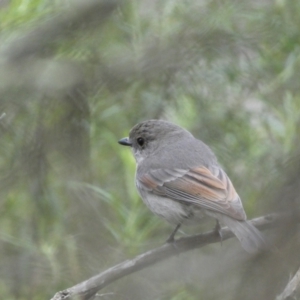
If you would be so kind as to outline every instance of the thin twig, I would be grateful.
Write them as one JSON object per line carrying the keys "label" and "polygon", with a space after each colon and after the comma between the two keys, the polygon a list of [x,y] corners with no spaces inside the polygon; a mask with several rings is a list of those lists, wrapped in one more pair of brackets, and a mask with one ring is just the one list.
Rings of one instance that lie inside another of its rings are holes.
{"label": "thin twig", "polygon": [[299,268],[294,276],[288,283],[284,290],[280,295],[276,297],[276,300],[284,300],[293,299],[293,296],[294,298],[298,289],[299,292],[300,286],[300,268]]}

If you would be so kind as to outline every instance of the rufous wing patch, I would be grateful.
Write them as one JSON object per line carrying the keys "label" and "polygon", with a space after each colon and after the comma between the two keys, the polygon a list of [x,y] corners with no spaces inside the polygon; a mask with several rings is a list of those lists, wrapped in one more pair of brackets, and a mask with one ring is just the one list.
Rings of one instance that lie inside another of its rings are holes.
{"label": "rufous wing patch", "polygon": [[181,172],[161,169],[150,172],[138,179],[142,186],[149,191],[183,203],[190,203],[207,209],[225,214],[235,219],[241,220],[245,220],[246,218],[240,199],[235,189],[227,175],[220,167],[213,167],[211,170],[202,166]]}

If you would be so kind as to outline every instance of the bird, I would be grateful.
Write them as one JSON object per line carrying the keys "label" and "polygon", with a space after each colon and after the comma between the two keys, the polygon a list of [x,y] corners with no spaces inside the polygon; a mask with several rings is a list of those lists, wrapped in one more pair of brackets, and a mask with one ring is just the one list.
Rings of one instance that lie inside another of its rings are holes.
{"label": "bird", "polygon": [[166,242],[174,242],[175,234],[182,225],[189,225],[203,222],[207,217],[214,218],[216,222],[215,230],[221,235],[221,229],[220,222],[228,227],[238,239],[245,250],[250,253],[257,253],[267,248],[267,242],[259,230],[248,221],[240,198],[228,176],[219,164],[213,151],[203,142],[195,137],[187,130],[173,123],[163,120],[154,119],[140,122],[131,129],[128,137],[123,138],[118,141],[121,145],[131,147],[136,163],[135,185],[143,201],[151,212],[176,226]]}

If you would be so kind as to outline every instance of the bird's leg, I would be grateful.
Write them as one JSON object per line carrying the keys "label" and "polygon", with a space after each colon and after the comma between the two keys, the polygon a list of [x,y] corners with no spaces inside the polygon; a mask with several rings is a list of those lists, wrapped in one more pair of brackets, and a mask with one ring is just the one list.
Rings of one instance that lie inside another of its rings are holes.
{"label": "bird's leg", "polygon": [[222,241],[223,239],[221,226],[219,222],[220,221],[216,219],[216,225],[214,229],[214,230],[219,237],[220,237],[221,244],[222,246]]}
{"label": "bird's leg", "polygon": [[173,243],[174,241],[174,237],[176,233],[181,226],[181,223],[179,223],[175,228],[171,234],[166,241],[166,243]]}

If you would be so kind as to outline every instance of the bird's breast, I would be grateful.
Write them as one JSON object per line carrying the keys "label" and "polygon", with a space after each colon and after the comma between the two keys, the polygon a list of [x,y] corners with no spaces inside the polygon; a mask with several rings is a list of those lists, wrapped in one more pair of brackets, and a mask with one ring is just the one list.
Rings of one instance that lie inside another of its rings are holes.
{"label": "bird's breast", "polygon": [[164,219],[168,222],[172,224],[184,224],[188,225],[198,223],[200,219],[202,219],[205,215],[203,210],[192,205],[181,204],[181,203],[170,199],[166,197],[162,197],[148,192],[140,193],[143,201],[152,213]]}

